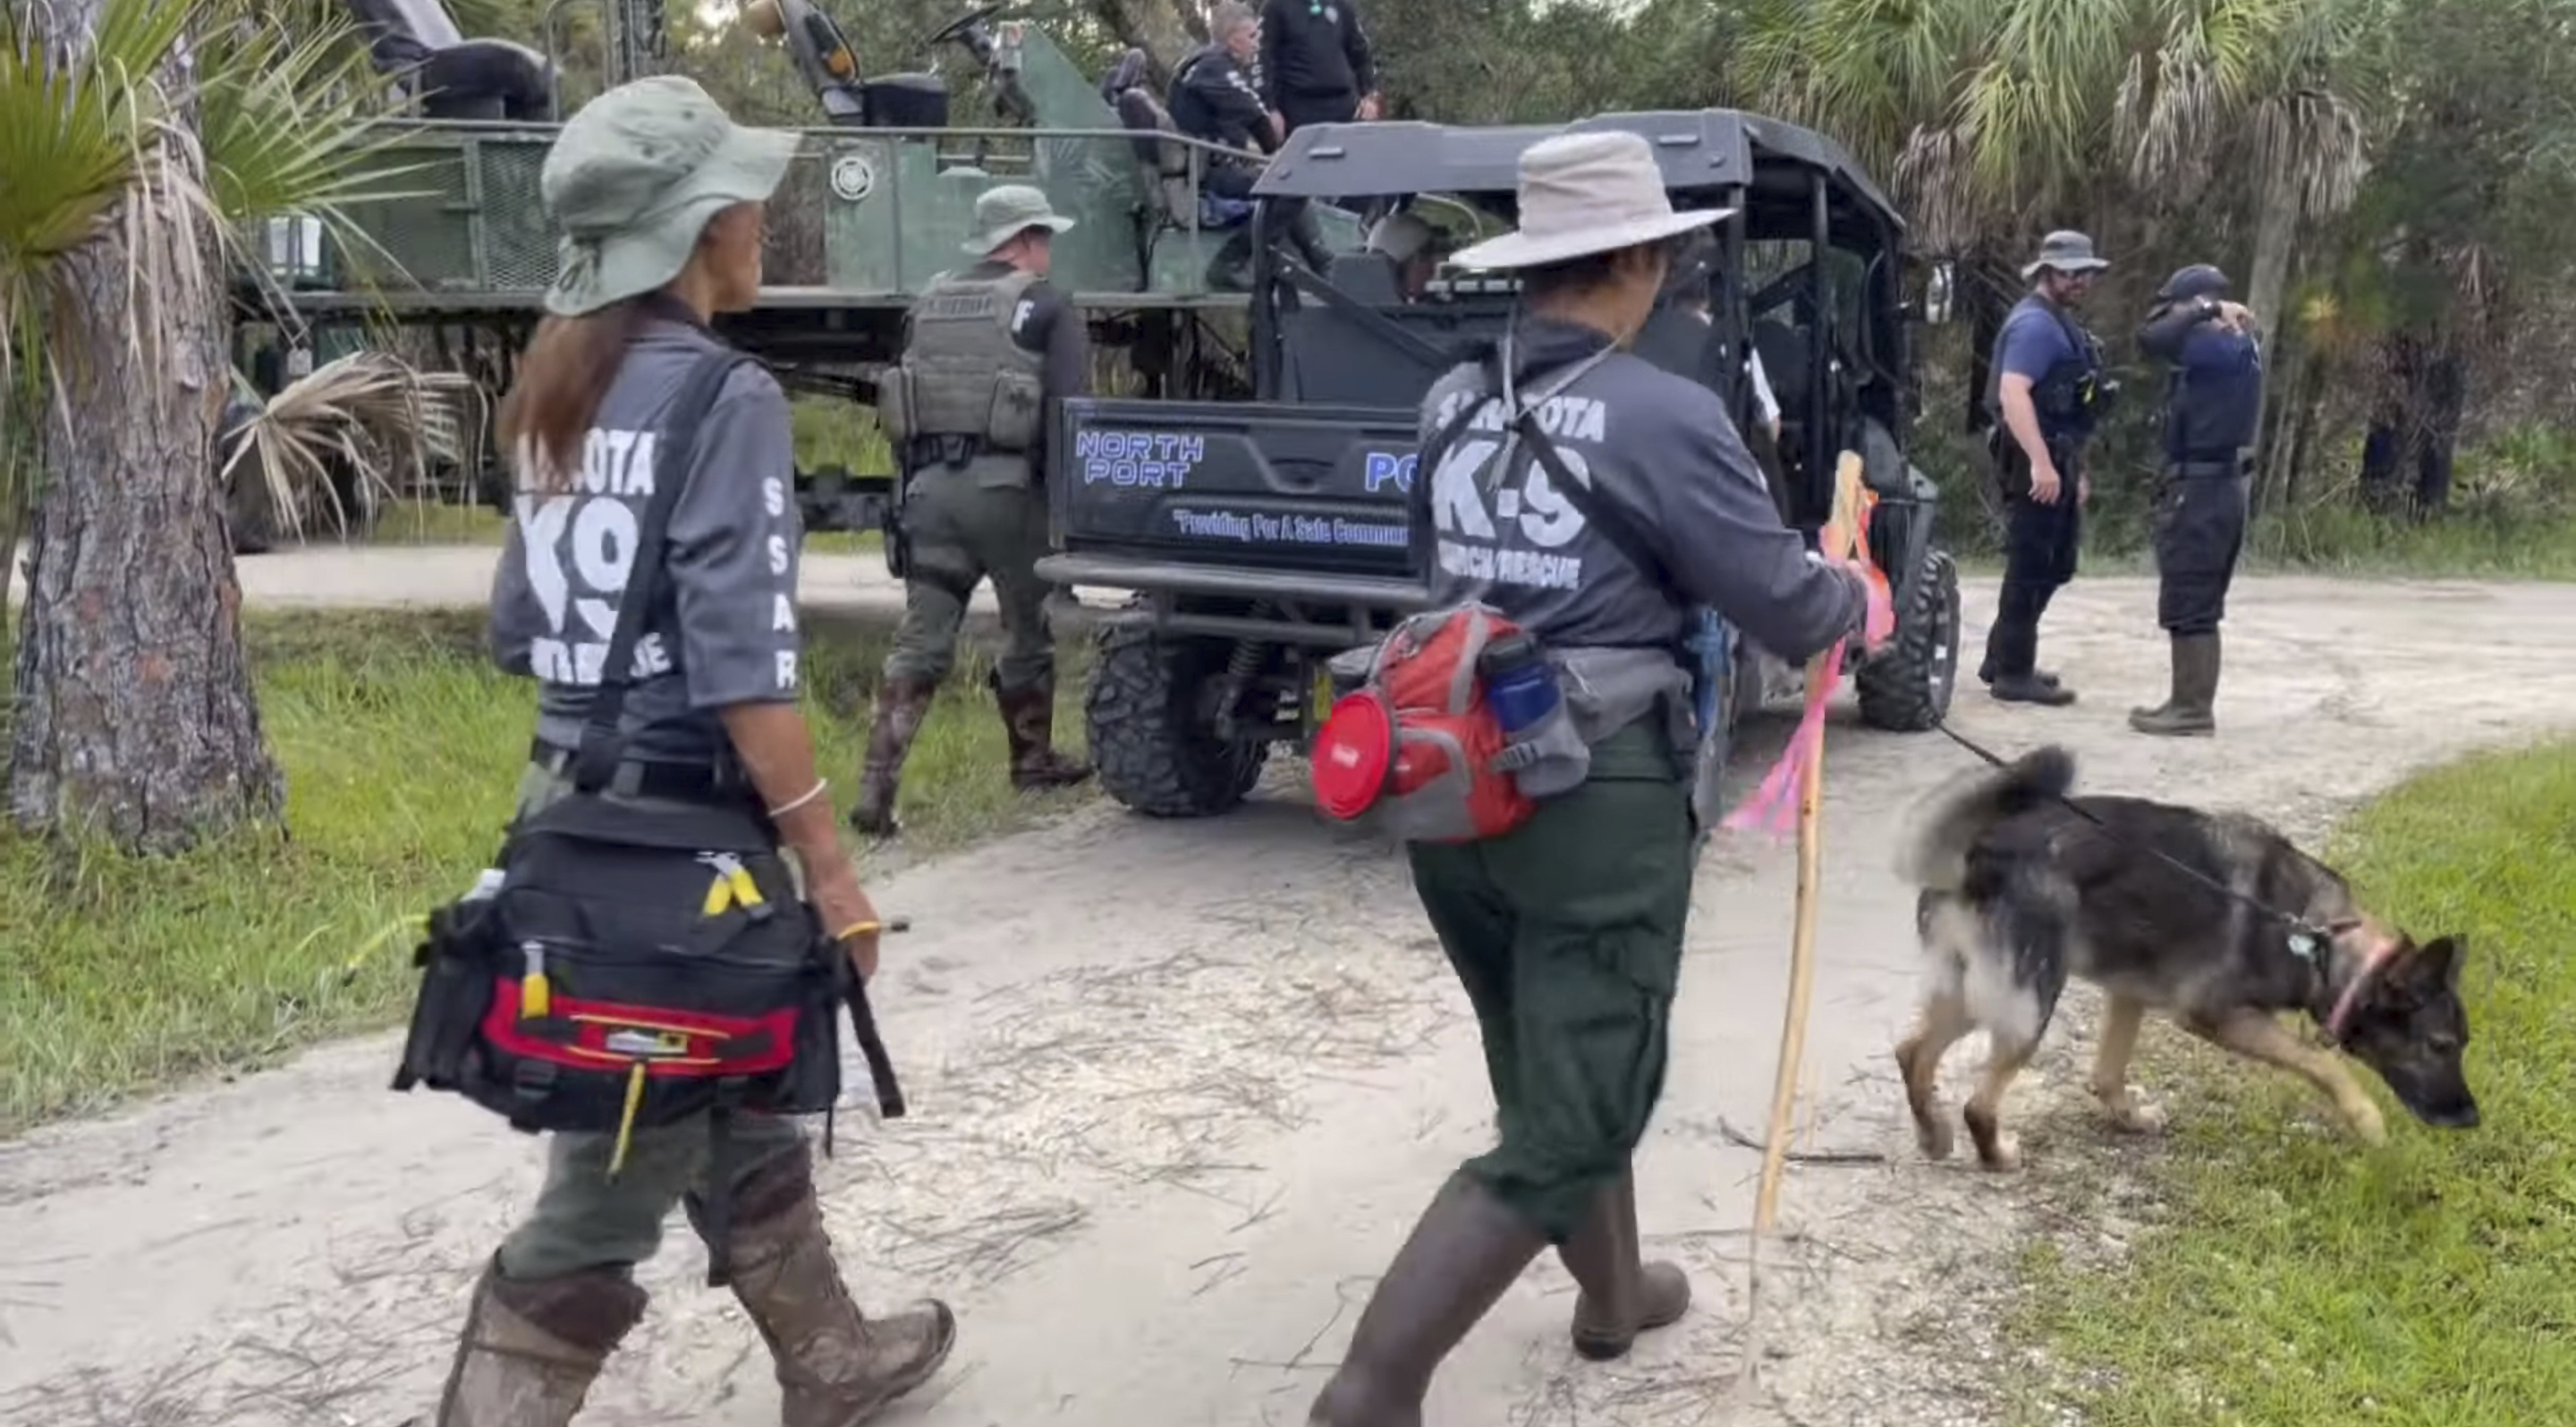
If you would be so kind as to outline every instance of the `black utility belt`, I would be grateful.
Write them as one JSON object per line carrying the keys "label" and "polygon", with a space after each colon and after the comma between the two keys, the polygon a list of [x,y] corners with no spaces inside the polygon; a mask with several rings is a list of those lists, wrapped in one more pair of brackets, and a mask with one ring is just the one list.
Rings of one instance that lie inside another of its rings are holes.
{"label": "black utility belt", "polygon": [[2233,454],[2222,456],[2190,456],[2169,461],[2169,469],[2182,478],[2233,478],[2245,473],[2248,464],[2243,457]]}
{"label": "black utility belt", "polygon": [[[733,770],[706,763],[628,759],[617,761],[606,788],[623,796],[719,805],[737,805],[756,800],[756,791],[745,778]],[[570,777],[575,752],[539,737],[531,742],[530,761],[558,776]]]}

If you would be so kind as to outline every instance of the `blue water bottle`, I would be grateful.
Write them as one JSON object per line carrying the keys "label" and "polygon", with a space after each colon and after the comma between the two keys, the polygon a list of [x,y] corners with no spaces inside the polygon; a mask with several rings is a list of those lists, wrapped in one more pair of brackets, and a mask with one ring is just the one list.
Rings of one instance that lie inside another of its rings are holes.
{"label": "blue water bottle", "polygon": [[1519,632],[1494,641],[1482,654],[1477,665],[1489,705],[1506,736],[1516,742],[1555,711],[1562,697],[1554,674],[1534,640]]}

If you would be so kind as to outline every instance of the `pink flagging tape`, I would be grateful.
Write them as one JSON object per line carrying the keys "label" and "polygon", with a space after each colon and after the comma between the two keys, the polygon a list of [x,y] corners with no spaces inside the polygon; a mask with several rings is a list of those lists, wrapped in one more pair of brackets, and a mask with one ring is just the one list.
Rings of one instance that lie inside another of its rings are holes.
{"label": "pink flagging tape", "polygon": [[1837,641],[1826,657],[1823,674],[1809,698],[1800,721],[1782,755],[1754,792],[1721,823],[1730,830],[1756,830],[1782,837],[1796,832],[1799,800],[1808,770],[1820,759],[1826,708],[1841,681],[1846,641]]}

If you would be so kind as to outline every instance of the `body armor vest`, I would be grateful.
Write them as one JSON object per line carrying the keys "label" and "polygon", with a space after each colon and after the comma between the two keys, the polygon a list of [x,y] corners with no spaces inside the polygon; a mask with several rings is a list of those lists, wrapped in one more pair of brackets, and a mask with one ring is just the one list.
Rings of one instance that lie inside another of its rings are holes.
{"label": "body armor vest", "polygon": [[[2035,296],[2027,297],[2006,317],[2006,327],[2025,310],[2036,310],[2059,327],[2073,351],[2071,356],[2061,358],[2031,386],[2033,409],[2051,446],[2090,435],[2108,405],[2106,389],[2102,381],[2102,360],[2098,341],[2063,311]],[[2003,335],[1999,332],[1990,360],[1984,403],[1997,431],[2003,430],[2000,399]]]}
{"label": "body armor vest", "polygon": [[961,436],[992,452],[1024,452],[1034,444],[1039,430],[1044,354],[1023,349],[1013,337],[1013,324],[1026,291],[1039,280],[1033,274],[1016,270],[991,278],[944,277],[935,281],[912,308],[910,337],[899,366],[880,385],[880,409],[892,438],[903,440]]}

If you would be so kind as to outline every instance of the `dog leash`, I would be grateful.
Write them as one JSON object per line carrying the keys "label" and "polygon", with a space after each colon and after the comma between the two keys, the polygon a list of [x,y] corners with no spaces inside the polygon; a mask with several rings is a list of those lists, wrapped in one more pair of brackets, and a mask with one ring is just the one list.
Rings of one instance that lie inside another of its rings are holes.
{"label": "dog leash", "polygon": [[[2201,886],[2256,913],[2288,930],[2291,950],[2302,958],[2313,961],[2331,935],[2328,930],[2230,887],[2162,850],[2137,844],[2118,837],[2104,820],[2064,795],[2053,795],[2054,801],[2125,849],[2150,855]],[[2008,761],[1951,728],[1945,720],[1936,720],[1931,726],[1958,745],[1997,770],[2009,768]]]}

